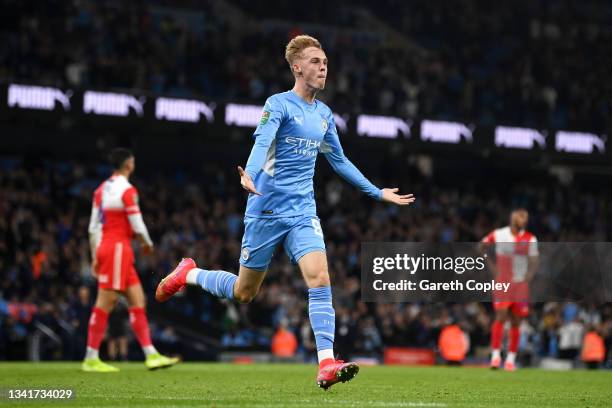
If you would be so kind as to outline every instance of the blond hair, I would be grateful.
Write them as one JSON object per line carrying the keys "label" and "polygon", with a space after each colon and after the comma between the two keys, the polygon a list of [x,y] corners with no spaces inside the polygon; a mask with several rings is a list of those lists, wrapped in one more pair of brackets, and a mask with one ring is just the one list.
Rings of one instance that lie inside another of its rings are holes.
{"label": "blond hair", "polygon": [[300,57],[303,50],[309,47],[314,47],[322,49],[320,42],[315,38],[311,36],[307,35],[299,35],[290,40],[286,47],[285,53],[285,57],[290,67],[291,67],[296,58]]}

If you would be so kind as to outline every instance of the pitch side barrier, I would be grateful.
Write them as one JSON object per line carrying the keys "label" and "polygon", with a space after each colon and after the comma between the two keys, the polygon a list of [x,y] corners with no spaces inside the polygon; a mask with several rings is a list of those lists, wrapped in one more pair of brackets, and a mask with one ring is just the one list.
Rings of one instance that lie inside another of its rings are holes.
{"label": "pitch side barrier", "polygon": [[[171,124],[193,127],[193,132],[204,133],[200,128],[215,127],[215,129],[234,128],[253,129],[259,124],[264,100],[254,103],[216,100],[191,97],[179,97],[132,91],[115,91],[95,89],[60,88],[20,83],[2,83],[0,87],[0,117],[11,117],[28,121],[35,115],[54,115],[69,116],[74,119],[99,118],[111,126],[118,122],[142,125]],[[559,129],[530,128],[507,125],[488,126],[465,122],[410,118],[385,115],[360,114],[356,115],[343,112],[334,112],[334,121],[339,133],[354,138],[401,141],[418,151],[424,151],[445,149],[457,152],[484,154],[508,153],[522,155],[526,157],[539,157],[545,154],[552,159],[576,160],[591,163],[612,164],[612,153],[608,147],[607,136],[594,131]]]}
{"label": "pitch side barrier", "polygon": [[361,247],[361,285],[362,301],[369,302],[480,302],[500,301],[523,302],[576,301],[598,304],[612,301],[612,242],[542,242],[498,243],[485,246],[479,243],[364,242]]}

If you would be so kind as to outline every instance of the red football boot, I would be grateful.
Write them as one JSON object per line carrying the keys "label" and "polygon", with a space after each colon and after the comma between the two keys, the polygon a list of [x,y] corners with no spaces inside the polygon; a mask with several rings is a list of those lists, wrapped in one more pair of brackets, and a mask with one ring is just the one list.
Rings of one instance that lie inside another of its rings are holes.
{"label": "red football boot", "polygon": [[509,372],[513,372],[516,371],[516,366],[514,362],[506,360],[505,364],[504,365],[504,370]]}
{"label": "red football boot", "polygon": [[353,362],[345,362],[341,360],[335,360],[335,361],[319,369],[319,372],[317,376],[317,385],[325,390],[326,390],[333,385],[339,382],[343,383],[351,380],[356,376],[359,371],[359,366]]}
{"label": "red football boot", "polygon": [[490,368],[494,370],[497,369],[499,369],[501,366],[501,357],[492,357],[490,363]]}
{"label": "red football boot", "polygon": [[186,274],[192,269],[197,267],[193,259],[189,258],[183,258],[176,268],[160,282],[156,290],[155,297],[158,302],[164,302],[171,298],[176,293],[185,287],[186,283]]}

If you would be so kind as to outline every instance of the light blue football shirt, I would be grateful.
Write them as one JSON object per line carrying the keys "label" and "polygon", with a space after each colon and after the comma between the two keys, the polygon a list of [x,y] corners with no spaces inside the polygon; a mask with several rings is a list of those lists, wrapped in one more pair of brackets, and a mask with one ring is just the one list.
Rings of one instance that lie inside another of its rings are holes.
{"label": "light blue football shirt", "polygon": [[376,199],[381,199],[382,191],[371,183],[348,159],[344,154],[335,125],[332,110],[316,98],[311,105],[293,91],[288,91],[270,96],[265,103],[261,120],[253,136],[255,141],[245,169],[254,181],[256,188],[262,195],[249,194],[245,216],[264,218],[291,217],[301,215],[316,215],[316,207],[313,186],[313,179],[318,152],[324,154],[334,170],[345,179],[365,193]]}

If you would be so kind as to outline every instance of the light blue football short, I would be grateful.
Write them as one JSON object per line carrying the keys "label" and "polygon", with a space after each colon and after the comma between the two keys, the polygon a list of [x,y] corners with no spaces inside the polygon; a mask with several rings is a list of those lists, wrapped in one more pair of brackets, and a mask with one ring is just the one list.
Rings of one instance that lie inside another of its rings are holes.
{"label": "light blue football short", "polygon": [[240,258],[239,262],[246,267],[256,270],[263,271],[267,270],[278,244],[282,243],[285,251],[292,263],[296,264],[303,255],[315,251],[325,251],[324,237],[319,218],[315,216],[305,216],[274,218],[257,218],[248,216],[244,218],[245,230],[242,241]]}

